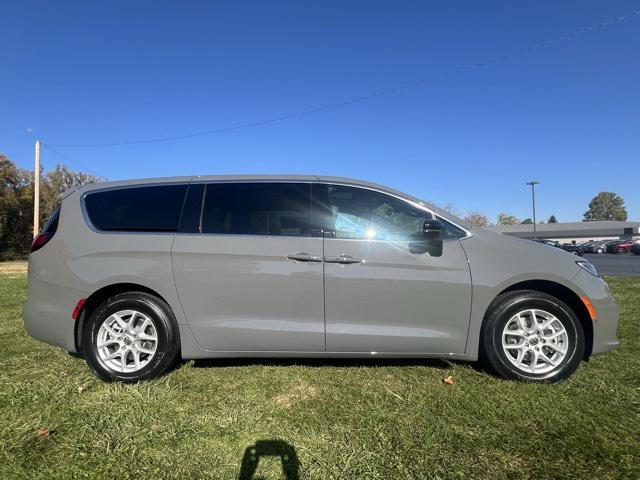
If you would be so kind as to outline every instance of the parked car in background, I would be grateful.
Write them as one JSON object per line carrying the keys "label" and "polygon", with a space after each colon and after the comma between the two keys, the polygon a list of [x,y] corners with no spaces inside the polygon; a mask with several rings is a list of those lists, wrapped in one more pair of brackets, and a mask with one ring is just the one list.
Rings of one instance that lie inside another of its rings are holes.
{"label": "parked car in background", "polygon": [[502,377],[530,381],[559,381],[570,376],[584,359],[615,349],[618,308],[607,286],[592,264],[554,248],[478,228],[417,198],[383,186],[348,178],[272,175],[187,177],[94,183],[69,191],[31,247],[28,272],[28,296],[23,317],[28,335],[83,356],[90,369],[102,380],[135,382],[160,376],[182,359],[227,357],[406,358],[416,357],[481,360]]}
{"label": "parked car in background", "polygon": [[606,253],[606,244],[610,242],[610,240],[603,240],[599,241],[596,241],[592,243],[587,247],[585,249],[585,253],[593,253],[602,254]]}
{"label": "parked car in background", "polygon": [[596,241],[592,240],[588,240],[590,241],[586,241],[577,243],[577,245],[578,245],[582,248],[583,252],[588,252],[590,247]]}
{"label": "parked car in background", "polygon": [[564,250],[575,255],[582,256],[583,251],[579,245],[573,244],[566,244],[562,245],[557,241],[545,239],[534,239],[533,241]]}
{"label": "parked car in background", "polygon": [[560,248],[560,246],[559,242],[553,240],[541,239],[534,239],[533,241],[551,246]]}
{"label": "parked car in background", "polygon": [[578,256],[582,256],[584,252],[581,246],[576,244],[568,243],[567,244],[563,244],[559,247],[568,252]]}
{"label": "parked car in background", "polygon": [[635,255],[640,255],[640,242],[636,242],[629,248],[629,252]]}
{"label": "parked car in background", "polygon": [[607,253],[625,254],[629,253],[629,248],[636,242],[633,240],[624,240],[615,242],[608,244],[607,249]]}

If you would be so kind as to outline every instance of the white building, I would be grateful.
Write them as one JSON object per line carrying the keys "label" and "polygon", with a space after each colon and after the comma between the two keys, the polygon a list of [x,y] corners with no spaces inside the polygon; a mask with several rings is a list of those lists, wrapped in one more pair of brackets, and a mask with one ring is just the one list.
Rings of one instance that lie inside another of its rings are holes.
{"label": "white building", "polygon": [[[536,238],[555,240],[563,243],[577,243],[582,241],[616,239],[640,239],[640,222],[614,221],[592,221],[588,222],[574,222],[554,223],[536,224]],[[533,224],[519,224],[517,225],[493,225],[485,228],[499,233],[532,239],[534,238]]]}

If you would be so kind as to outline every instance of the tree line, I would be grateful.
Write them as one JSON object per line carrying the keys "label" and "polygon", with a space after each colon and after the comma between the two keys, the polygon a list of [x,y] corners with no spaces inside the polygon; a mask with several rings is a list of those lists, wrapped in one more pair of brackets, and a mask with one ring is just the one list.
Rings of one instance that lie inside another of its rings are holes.
{"label": "tree line", "polygon": [[[615,193],[611,192],[600,192],[591,200],[588,206],[588,210],[583,214],[583,221],[603,221],[608,220],[623,221],[627,221],[627,212],[622,197]],[[492,224],[488,216],[479,211],[471,211],[464,215],[459,211],[453,203],[440,204],[440,207],[457,216],[462,217],[472,225],[480,227],[486,227]],[[520,219],[513,215],[503,212],[498,214],[495,225],[503,225],[534,224],[531,218]],[[551,215],[548,219],[546,223],[559,223],[555,215]],[[543,225],[546,221],[540,221]]]}
{"label": "tree line", "polygon": [[[4,155],[0,154],[0,260],[6,260],[24,258],[28,255],[33,237],[33,220],[34,172],[20,168]],[[71,171],[67,166],[58,164],[54,170],[47,172],[41,171],[40,192],[40,225],[44,225],[49,217],[60,201],[62,195],[67,189],[102,180],[95,176],[87,173]]]}
{"label": "tree line", "polygon": [[[627,212],[622,197],[615,193],[611,192],[600,192],[591,200],[588,206],[588,210],[583,214],[583,221],[605,221],[609,220],[620,221],[627,221]],[[498,225],[532,224],[533,220],[529,218],[521,220],[512,215],[503,212],[498,215],[497,222]],[[557,223],[556,215],[551,215],[547,223]]]}

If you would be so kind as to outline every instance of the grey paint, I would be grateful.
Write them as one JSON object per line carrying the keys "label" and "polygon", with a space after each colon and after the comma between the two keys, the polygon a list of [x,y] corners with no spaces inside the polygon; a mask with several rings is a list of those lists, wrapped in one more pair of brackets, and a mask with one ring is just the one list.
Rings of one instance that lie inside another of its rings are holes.
{"label": "grey paint", "polygon": [[[171,306],[180,327],[183,358],[201,358],[227,356],[305,356],[309,357],[410,356],[477,359],[480,330],[487,307],[501,291],[521,281],[541,279],[556,282],[591,300],[599,315],[594,324],[594,354],[615,348],[618,310],[604,281],[589,274],[575,264],[576,257],[555,248],[475,228],[419,199],[382,186],[350,179],[325,176],[246,176],[184,177],[111,182],[86,186],[69,193],[63,203],[58,231],[51,241],[29,257],[29,297],[24,309],[25,326],[31,336],[75,352],[73,310],[78,300],[106,286],[121,283],[139,284],[156,292]],[[446,241],[442,257],[413,254],[400,242],[308,238],[178,234],[131,234],[96,232],[88,226],[82,214],[81,196],[91,190],[141,184],[195,181],[290,181],[338,183],[379,190],[421,206],[470,231],[468,238]],[[362,259],[362,263],[347,265],[318,262],[309,263],[286,259],[287,255],[301,252],[327,257],[345,254]]]}
{"label": "grey paint", "polygon": [[598,344],[594,344],[593,353],[599,353],[612,348],[618,344],[615,335],[618,316],[618,308],[609,292],[607,284],[601,278],[593,276],[576,265],[576,256],[557,248],[523,239],[501,235],[482,229],[473,229],[473,236],[462,242],[469,260],[473,285],[473,301],[466,352],[477,352],[479,343],[482,320],[490,304],[498,294],[508,288],[521,282],[533,280],[544,280],[557,283],[568,288],[580,296],[585,296],[590,299],[598,314],[598,319],[594,324],[594,331]]}
{"label": "grey paint", "polygon": [[183,310],[198,343],[202,348],[215,351],[253,351],[258,350],[277,351],[296,350],[318,352],[325,351],[324,332],[323,262],[302,262],[289,259],[287,255],[301,253],[322,257],[322,238],[188,234],[176,236],[172,251],[175,282]]}
{"label": "grey paint", "polygon": [[327,351],[344,351],[417,353],[464,353],[471,302],[471,281],[467,260],[459,240],[446,241],[440,257],[411,253],[407,242],[325,239],[325,257],[336,257],[343,254],[362,260],[360,263],[342,265],[330,262],[325,265],[325,291]]}

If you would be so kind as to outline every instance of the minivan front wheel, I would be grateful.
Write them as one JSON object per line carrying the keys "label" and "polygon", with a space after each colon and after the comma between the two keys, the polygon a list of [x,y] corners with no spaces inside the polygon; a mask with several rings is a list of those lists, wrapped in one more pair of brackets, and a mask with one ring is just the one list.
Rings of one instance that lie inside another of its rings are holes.
{"label": "minivan front wheel", "polygon": [[169,306],[159,298],[143,292],[127,292],[108,298],[92,312],[83,333],[83,345],[86,362],[90,368],[99,378],[109,381],[135,382],[160,376],[171,368],[179,357],[179,334],[173,314]]}
{"label": "minivan front wheel", "polygon": [[585,347],[584,335],[579,321],[574,312],[560,300],[550,295],[535,291],[516,291],[501,295],[494,303],[487,316],[483,329],[481,342],[484,359],[500,376],[510,379],[555,382],[566,379],[576,370],[582,358]]}

